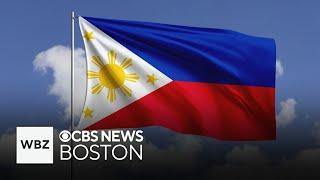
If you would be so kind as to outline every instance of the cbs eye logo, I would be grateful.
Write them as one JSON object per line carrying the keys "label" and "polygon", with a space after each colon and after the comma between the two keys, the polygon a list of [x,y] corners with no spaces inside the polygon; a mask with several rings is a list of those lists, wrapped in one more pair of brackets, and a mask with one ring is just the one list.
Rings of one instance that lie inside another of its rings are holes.
{"label": "cbs eye logo", "polygon": [[68,131],[66,130],[64,130],[60,132],[59,137],[62,142],[69,142],[71,138],[71,133]]}

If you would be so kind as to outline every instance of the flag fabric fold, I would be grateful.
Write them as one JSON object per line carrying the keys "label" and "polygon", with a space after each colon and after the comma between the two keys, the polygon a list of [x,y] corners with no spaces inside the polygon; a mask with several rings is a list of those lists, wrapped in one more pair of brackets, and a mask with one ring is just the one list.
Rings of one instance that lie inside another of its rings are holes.
{"label": "flag fabric fold", "polygon": [[148,126],[162,126],[183,133],[200,135],[229,140],[252,140],[275,139],[275,44],[272,39],[255,37],[228,30],[201,28],[142,22],[100,19],[88,17],[79,17],[79,23],[85,46],[87,59],[87,91],[85,104],[79,125],[80,129],[134,128]]}

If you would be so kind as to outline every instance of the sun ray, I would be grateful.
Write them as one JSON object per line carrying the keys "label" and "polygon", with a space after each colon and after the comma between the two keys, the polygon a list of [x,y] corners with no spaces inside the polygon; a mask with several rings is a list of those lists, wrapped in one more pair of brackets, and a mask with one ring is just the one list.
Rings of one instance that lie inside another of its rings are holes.
{"label": "sun ray", "polygon": [[116,53],[112,50],[108,52],[109,64],[115,64],[116,57]]}
{"label": "sun ray", "polygon": [[131,66],[132,64],[132,59],[130,58],[125,58],[122,62],[120,66],[124,69],[125,69]]}
{"label": "sun ray", "polygon": [[111,103],[116,100],[116,98],[115,89],[109,89],[108,92],[107,98]]}
{"label": "sun ray", "polygon": [[131,94],[132,90],[125,85],[124,84],[121,86],[120,87],[121,90],[124,94],[125,95],[129,97],[131,97],[132,93]]}
{"label": "sun ray", "polygon": [[90,71],[90,69],[87,74],[89,80],[90,79],[99,78],[99,73],[94,71]]}
{"label": "sun ray", "polygon": [[108,59],[106,63],[98,56],[92,56],[91,62],[96,65],[99,69],[98,71],[88,70],[87,73],[87,79],[95,79],[99,82],[91,88],[91,94],[100,94],[102,90],[106,89],[107,91],[105,98],[108,102],[112,103],[116,101],[117,97],[116,91],[120,91],[127,97],[131,97],[134,91],[125,84],[127,81],[136,82],[140,79],[137,73],[125,73],[125,69],[132,66],[132,58],[124,58],[120,65],[116,61],[117,55],[115,51],[112,50],[107,53]]}
{"label": "sun ray", "polygon": [[139,78],[139,76],[135,73],[129,73],[131,74],[126,74],[125,77],[125,79],[132,82],[136,82]]}
{"label": "sun ray", "polygon": [[93,63],[100,68],[103,68],[104,67],[104,63],[102,61],[99,56],[92,56],[92,60],[91,58],[92,63]]}
{"label": "sun ray", "polygon": [[96,85],[91,88],[92,92],[92,94],[99,94],[103,88],[103,86],[99,83],[96,84]]}

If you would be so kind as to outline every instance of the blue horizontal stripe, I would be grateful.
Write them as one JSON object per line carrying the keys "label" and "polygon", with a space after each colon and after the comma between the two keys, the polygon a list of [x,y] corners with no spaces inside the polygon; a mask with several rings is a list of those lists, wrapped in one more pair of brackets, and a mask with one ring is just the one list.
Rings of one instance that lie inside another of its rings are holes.
{"label": "blue horizontal stripe", "polygon": [[98,18],[85,17],[85,19],[149,63],[172,79],[182,81],[206,82],[258,86],[275,87],[275,43],[272,39],[249,36],[244,34],[228,30],[204,28],[191,27],[152,23],[119,20],[97,19]]}

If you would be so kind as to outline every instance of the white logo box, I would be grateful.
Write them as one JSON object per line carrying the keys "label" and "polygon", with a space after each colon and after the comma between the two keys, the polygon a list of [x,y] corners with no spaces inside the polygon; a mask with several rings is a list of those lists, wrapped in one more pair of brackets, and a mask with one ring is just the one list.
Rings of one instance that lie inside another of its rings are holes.
{"label": "white logo box", "polygon": [[53,127],[17,127],[16,130],[16,163],[19,164],[53,164]]}

